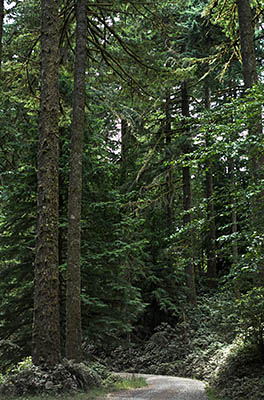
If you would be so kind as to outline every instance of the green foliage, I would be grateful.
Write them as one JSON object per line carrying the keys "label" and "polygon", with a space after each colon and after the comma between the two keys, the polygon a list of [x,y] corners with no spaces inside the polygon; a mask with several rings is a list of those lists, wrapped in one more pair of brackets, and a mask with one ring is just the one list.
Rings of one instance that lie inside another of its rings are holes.
{"label": "green foliage", "polygon": [[187,313],[189,317],[173,327],[163,323],[145,344],[131,343],[126,346],[121,346],[111,350],[111,357],[105,351],[102,355],[104,360],[113,368],[117,370],[136,371],[168,375],[193,377],[207,381],[209,398],[223,400],[249,398],[253,400],[262,398],[263,388],[263,362],[259,355],[258,347],[251,343],[245,344],[243,335],[236,336],[230,320],[236,318],[235,313],[229,315],[231,298],[226,295],[200,297],[197,307]]}
{"label": "green foliage", "polygon": [[199,299],[197,307],[192,310],[185,310],[182,314],[181,320],[172,326],[166,323],[161,324],[155,331],[151,337],[142,344],[134,342],[124,343],[114,348],[104,348],[104,352],[98,354],[111,369],[122,371],[149,373],[179,376],[194,377],[205,380],[209,380],[214,375],[215,371],[225,358],[235,336],[228,326],[228,321],[225,321],[225,316],[222,312],[228,301],[228,298],[223,296],[208,296]]}
{"label": "green foliage", "polygon": [[[105,367],[97,362],[89,364],[83,363],[78,364],[71,361],[66,361],[52,369],[48,369],[37,367],[32,364],[30,356],[11,369],[5,376],[1,376],[1,381],[0,388],[1,398],[15,398],[26,399],[28,395],[32,399],[36,397],[32,395],[40,394],[41,398],[53,399],[62,397],[68,399],[68,393],[71,393],[71,398],[78,399],[83,397],[76,394],[84,391],[88,399],[102,395],[110,391],[124,390],[146,386],[145,379],[132,376],[123,378],[115,374],[111,374]],[[97,386],[97,390],[92,389]]]}
{"label": "green foliage", "polygon": [[14,367],[13,367],[7,371],[7,374],[17,374],[23,371],[24,370],[28,369],[32,367],[32,358],[30,357],[26,357],[25,359],[21,361]]}
{"label": "green foliage", "polygon": [[49,394],[42,393],[39,395],[33,395],[11,396],[0,396],[4,400],[61,400],[95,400],[109,395],[109,391],[113,392],[118,391],[140,388],[146,386],[146,381],[142,378],[134,377],[124,378],[120,378],[115,375],[111,375],[112,379],[110,379],[108,384],[106,379],[102,387],[93,387],[89,389],[83,393],[74,393],[68,394],[66,393],[53,395]]}
{"label": "green foliage", "polygon": [[252,345],[244,346],[243,342],[240,338],[229,350],[225,358],[217,370],[215,375],[210,383],[211,388],[219,394],[220,399],[232,399],[237,400],[247,398],[254,400],[261,399],[263,396],[263,364],[259,358],[258,349]]}
{"label": "green foliage", "polygon": [[[37,367],[39,366],[32,365],[31,359],[28,358],[19,364],[5,375],[5,380],[0,388],[2,394],[6,395],[7,394],[19,396],[24,395],[31,395],[41,393],[58,393],[84,391],[94,386],[101,386],[106,375],[105,369],[102,376],[100,374],[101,370],[98,368],[98,364],[94,370],[93,365],[89,365],[82,363],[76,363],[64,360],[62,364],[60,364],[53,368]],[[110,375],[109,371],[107,377]]]}
{"label": "green foliage", "polygon": [[146,382],[144,378],[135,376],[132,375],[131,377],[123,378],[117,380],[114,384],[115,385],[111,384],[111,386],[116,390],[127,390],[132,389],[145,387],[146,386]]}
{"label": "green foliage", "polygon": [[[254,157],[264,151],[262,137],[255,129],[264,100],[262,81],[241,98],[241,67],[236,57],[238,32],[234,1],[210,2],[207,12],[202,12],[208,2],[191,0],[187,2],[157,1],[155,5],[116,1],[111,7],[104,3],[90,5],[86,105],[86,125],[83,156],[82,246],[81,253],[83,330],[88,356],[91,343],[106,348],[135,339],[124,352],[123,346],[114,350],[114,367],[157,373],[167,373],[210,378],[219,364],[231,371],[224,361],[237,332],[261,348],[263,340],[263,292],[258,283],[263,261],[263,206],[255,201],[263,190],[263,178],[254,169]],[[10,19],[5,26],[0,105],[1,142],[0,149],[0,232],[1,236],[0,261],[0,368],[6,370],[29,354],[31,338],[36,207],[36,167],[39,95],[39,1],[32,0],[27,2],[16,2],[9,14]],[[64,328],[65,273],[70,122],[72,106],[74,45],[73,40],[74,17],[70,4],[61,1],[60,96],[60,267],[61,321]],[[209,201],[213,203],[217,237],[215,241],[219,291],[208,297],[206,283],[208,266],[207,239],[210,226],[207,209]],[[190,166],[192,193],[191,223],[183,225],[182,166]],[[198,308],[191,310],[187,305],[185,268],[191,260],[195,266],[198,298]],[[180,90],[183,79],[188,85],[191,113],[189,118],[180,118],[181,102]],[[211,199],[206,198],[205,182],[208,171],[213,176],[213,193]],[[205,106],[205,79],[211,90],[211,109]],[[234,390],[238,393],[240,384],[245,392],[248,382],[237,376]],[[122,120],[127,125],[128,139],[124,147],[121,129]],[[261,48],[258,48],[258,60],[262,58]],[[255,2],[257,18],[259,4]]]}
{"label": "green foliage", "polygon": [[245,294],[241,296],[241,298],[236,301],[236,305],[239,321],[239,325],[241,332],[243,332],[245,336],[245,339],[252,343],[256,343],[259,349],[260,357],[264,359],[264,298],[264,290],[262,287],[258,287],[251,290]]}
{"label": "green foliage", "polygon": [[230,400],[227,398],[223,398],[221,397],[220,399],[219,395],[215,389],[210,388],[206,388],[206,393],[208,397],[209,400]]}

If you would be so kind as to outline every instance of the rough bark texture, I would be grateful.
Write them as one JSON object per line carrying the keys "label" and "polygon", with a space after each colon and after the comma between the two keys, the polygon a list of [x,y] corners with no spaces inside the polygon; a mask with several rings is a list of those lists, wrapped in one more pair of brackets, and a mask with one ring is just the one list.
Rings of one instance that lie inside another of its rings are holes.
{"label": "rough bark texture", "polygon": [[40,131],[38,161],[38,218],[36,248],[35,272],[34,312],[33,335],[33,363],[39,365],[56,365],[61,359],[60,345],[59,307],[58,294],[59,281],[58,276],[58,97],[59,99],[57,68],[58,40],[59,36],[57,28],[58,24],[57,5],[57,0],[42,0],[41,6],[42,16],[41,45],[41,93],[40,116]]}
{"label": "rough bark texture", "polygon": [[81,307],[81,300],[80,296],[81,288],[80,259],[81,227],[81,210],[82,188],[82,156],[84,125],[85,101],[85,82],[86,60],[86,41],[87,25],[86,0],[78,0],[75,5],[77,22],[76,33],[76,53],[75,66],[74,89],[74,101],[73,110],[72,133],[71,160],[69,189],[68,208],[68,245],[67,268],[67,283],[66,306],[66,358],[78,361],[83,360],[82,349]]}
{"label": "rough bark texture", "polygon": [[[216,236],[215,213],[213,199],[213,177],[211,169],[210,161],[206,161],[206,189],[207,209],[207,213],[208,229],[206,241],[207,267],[207,280],[209,288],[216,288],[217,284],[217,280],[216,279],[217,275],[216,260],[216,245],[215,247],[216,240]],[[209,111],[210,107],[210,89],[208,83],[209,82],[205,82],[205,106]],[[208,147],[211,143],[207,134],[206,140],[206,144]]]}
{"label": "rough bark texture", "polygon": [[[253,18],[249,0],[237,0],[238,16],[239,21],[240,43],[242,62],[242,67],[244,83],[246,89],[252,88],[254,84],[256,84],[258,80],[256,65],[256,58],[254,42],[254,33]],[[251,157],[252,165],[252,171],[254,180],[263,179],[264,156],[258,150],[253,148]],[[262,112],[260,107],[259,112],[259,117],[252,127],[250,127],[249,133],[259,135],[257,134],[262,134]]]}
{"label": "rough bark texture", "polygon": [[254,43],[254,31],[252,13],[249,0],[237,0],[238,15],[239,21],[240,42],[242,61],[243,74],[244,82],[246,88],[251,88],[257,81],[256,63],[256,59]]}
{"label": "rough bark texture", "polygon": [[[254,42],[254,33],[253,18],[249,0],[237,0],[238,16],[239,20],[240,42],[242,61],[243,76],[245,87],[247,89],[252,88],[253,85],[257,83],[258,79],[256,65],[256,58]],[[263,215],[264,201],[264,194],[263,192],[253,198],[252,205],[252,228],[261,235],[263,234],[263,229],[264,219]],[[264,177],[264,155],[258,150],[257,146],[253,146],[250,152],[252,177],[254,182],[258,184]],[[256,118],[253,124],[249,128],[249,135],[256,136],[263,135],[262,118],[262,111],[260,106],[259,111],[259,118]],[[260,280],[263,285],[264,282],[264,265],[260,264],[259,270]]]}
{"label": "rough bark texture", "polygon": [[[191,237],[188,237],[188,242],[186,241],[185,245],[187,256],[188,262],[185,268],[186,278],[187,287],[188,291],[187,293],[190,304],[195,305],[196,303],[196,294],[195,275],[194,264],[192,259],[193,255],[193,239],[191,234]],[[192,206],[191,186],[191,182],[190,167],[188,166],[182,168],[183,194],[183,207],[185,212],[183,220],[184,225],[190,224],[192,219],[190,211]],[[189,102],[187,86],[185,82],[184,82],[181,89],[182,103],[182,114],[185,118],[189,116]],[[187,153],[189,150],[188,138],[186,139],[187,143],[184,149]],[[183,129],[188,131],[188,127]]]}
{"label": "rough bark texture", "polygon": [[0,0],[0,74],[1,72],[2,55],[2,44],[3,32],[3,28],[4,12],[4,0]]}

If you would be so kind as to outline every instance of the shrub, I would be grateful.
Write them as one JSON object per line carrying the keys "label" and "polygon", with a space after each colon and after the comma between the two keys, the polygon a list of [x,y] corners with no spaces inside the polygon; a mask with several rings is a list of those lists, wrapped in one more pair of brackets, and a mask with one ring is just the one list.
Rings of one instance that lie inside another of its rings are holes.
{"label": "shrub", "polygon": [[241,296],[242,297],[236,301],[236,306],[239,319],[239,325],[241,332],[243,332],[246,340],[252,343],[257,345],[260,357],[264,360],[264,288],[260,287],[256,287]]}
{"label": "shrub", "polygon": [[7,395],[19,395],[45,393],[62,393],[86,390],[91,387],[102,385],[104,379],[107,375],[103,367],[102,366],[101,371],[103,370],[103,378],[99,372],[99,364],[97,364],[95,369],[91,366],[87,365],[84,363],[76,363],[72,361],[65,360],[53,368],[45,368],[33,365],[32,364],[30,358],[29,358],[18,364],[18,366],[9,371],[0,387],[0,393]]}
{"label": "shrub", "polygon": [[210,382],[211,389],[219,394],[220,398],[226,399],[239,400],[245,399],[254,400],[264,399],[264,380],[263,376],[264,372],[264,368],[259,358],[257,347],[251,344],[245,345],[241,339],[229,347],[224,358],[219,365],[214,376],[213,377]]}

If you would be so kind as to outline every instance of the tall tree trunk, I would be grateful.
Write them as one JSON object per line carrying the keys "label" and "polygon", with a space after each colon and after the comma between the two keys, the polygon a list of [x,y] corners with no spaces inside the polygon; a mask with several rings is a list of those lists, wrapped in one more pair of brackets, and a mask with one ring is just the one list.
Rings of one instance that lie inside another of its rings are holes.
{"label": "tall tree trunk", "polygon": [[207,235],[207,274],[208,286],[211,288],[217,288],[217,282],[216,253],[216,246],[215,248],[216,235],[215,216],[213,199],[213,178],[212,174],[209,169],[206,173],[206,187],[207,209],[207,215],[208,223],[209,227]]}
{"label": "tall tree trunk", "polygon": [[[232,233],[234,237],[232,245],[232,254],[233,266],[235,266],[238,262],[238,241],[237,237],[238,229],[238,219],[236,207],[236,199],[234,194],[237,192],[236,185],[236,170],[235,163],[233,159],[232,160],[231,158],[229,167],[230,171],[231,181],[231,189],[232,187],[231,195],[231,199],[230,199],[232,206]],[[232,81],[230,81],[229,96],[231,98],[237,99],[237,94],[236,89],[232,89]],[[239,298],[239,296],[238,289],[236,289],[236,291]],[[233,122],[233,118],[232,117],[231,122]]]}
{"label": "tall tree trunk", "polygon": [[[207,266],[207,280],[209,288],[216,288],[217,284],[216,251],[215,242],[216,244],[216,237],[215,214],[213,198],[213,178],[210,161],[206,161],[206,188],[207,210],[207,216],[208,228],[206,242]],[[207,80],[205,83],[205,106],[209,111],[210,107],[210,90]],[[206,139],[206,146],[208,147],[210,144],[210,140],[207,134]]]}
{"label": "tall tree trunk", "polygon": [[83,360],[82,347],[81,308],[81,284],[80,261],[81,227],[81,211],[82,189],[82,157],[84,126],[85,106],[85,93],[86,51],[87,21],[86,4],[86,0],[77,0],[75,4],[77,25],[76,30],[76,53],[75,66],[74,89],[74,101],[73,110],[72,133],[71,158],[68,205],[68,245],[67,268],[66,318],[66,358],[78,361]]}
{"label": "tall tree trunk", "polygon": [[[253,85],[257,83],[258,79],[256,67],[256,58],[254,42],[254,33],[253,18],[249,0],[237,0],[238,17],[239,25],[240,41],[240,45],[242,60],[242,68],[244,84],[246,89],[249,89],[253,87]],[[257,149],[251,149],[253,150],[251,159],[252,163],[252,170],[254,179],[257,180],[259,175],[257,171],[259,168],[263,168],[264,160],[262,155],[255,150]],[[258,135],[262,133],[262,125],[261,108],[259,111],[259,120],[251,127],[249,133]]]}
{"label": "tall tree trunk", "polygon": [[[193,259],[193,239],[192,234],[185,243],[185,247],[187,250],[185,256],[187,259],[187,263],[185,268],[187,288],[188,292],[187,293],[188,299],[190,304],[195,305],[196,303],[196,296],[195,273]],[[182,169],[183,195],[183,207],[185,212],[183,220],[184,225],[190,224],[192,219],[190,211],[192,206],[191,182],[190,167],[188,166],[184,166]],[[187,86],[186,82],[184,82],[181,87],[182,109],[182,115],[185,117],[189,117],[189,102]],[[186,144],[184,147],[184,151],[188,152],[190,149],[189,143],[189,139],[187,136],[189,128],[184,127],[184,133],[186,136]]]}
{"label": "tall tree trunk", "polygon": [[[232,233],[234,236],[232,248],[233,258],[233,265],[236,265],[238,262],[238,241],[236,235],[238,231],[237,211],[236,210],[236,202],[233,196],[232,196],[231,200],[232,208]],[[235,161],[231,160],[230,167],[231,181],[232,189],[232,193],[236,193],[236,184],[235,167],[234,162]]]}
{"label": "tall tree trunk", "polygon": [[2,56],[3,36],[3,30],[4,12],[4,0],[0,0],[0,76],[1,74]]}
{"label": "tall tree trunk", "polygon": [[246,88],[251,88],[257,81],[256,63],[256,59],[254,43],[254,35],[253,18],[249,0],[237,0],[238,16],[239,22],[240,42],[242,61],[243,74],[244,82]]}
{"label": "tall tree trunk", "polygon": [[167,211],[167,217],[168,234],[169,236],[172,232],[173,212],[173,194],[174,196],[173,186],[172,179],[173,181],[172,170],[172,166],[170,165],[171,159],[171,151],[170,147],[171,143],[171,123],[170,102],[170,98],[169,93],[166,97],[165,112],[166,116],[165,127],[166,147],[166,151],[167,155],[166,160],[169,163],[167,168],[166,175],[166,183],[167,197],[166,201]]}
{"label": "tall tree trunk", "polygon": [[[249,0],[237,0],[238,18],[239,22],[240,42],[243,76],[245,87],[247,89],[251,88],[258,80],[256,65],[256,58],[254,42],[254,35],[253,16]],[[264,220],[263,216],[264,202],[264,194],[263,192],[253,198],[252,207],[252,227],[259,235],[263,235],[263,228]],[[255,184],[259,184],[259,181],[264,178],[264,157],[262,153],[258,151],[258,149],[253,147],[251,150],[251,161],[252,177]],[[249,128],[249,135],[262,136],[262,111],[260,107],[259,112],[259,116]],[[259,272],[261,284],[264,284],[264,265],[260,265]]]}
{"label": "tall tree trunk", "polygon": [[38,161],[38,218],[36,247],[35,270],[34,315],[32,343],[33,347],[33,363],[37,365],[54,365],[60,362],[61,356],[60,339],[59,306],[58,292],[59,286],[58,259],[58,200],[59,196],[58,181],[58,141],[59,137],[58,124],[58,101],[59,97],[58,82],[58,8],[56,0],[42,0],[41,7],[42,24],[41,29],[41,92],[40,115],[40,131]]}

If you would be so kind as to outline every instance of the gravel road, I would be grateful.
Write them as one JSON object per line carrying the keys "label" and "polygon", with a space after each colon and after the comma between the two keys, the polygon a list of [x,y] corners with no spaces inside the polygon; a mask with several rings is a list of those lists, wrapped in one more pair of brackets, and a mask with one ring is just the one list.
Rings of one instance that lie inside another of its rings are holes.
{"label": "gravel road", "polygon": [[[135,399],[140,400],[209,400],[205,392],[205,391],[203,382],[196,380],[175,377],[167,376],[162,376],[142,374],[136,374],[135,377],[144,377],[148,385],[143,388],[116,393],[108,394],[107,399],[114,400],[131,400]],[[119,374],[122,376],[126,376],[129,374]]]}

